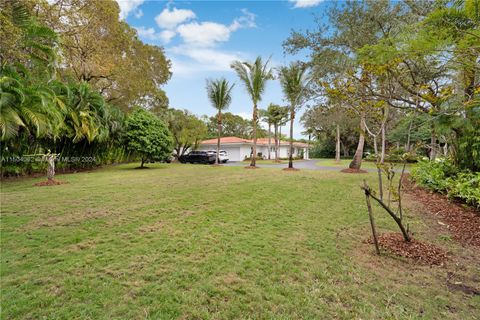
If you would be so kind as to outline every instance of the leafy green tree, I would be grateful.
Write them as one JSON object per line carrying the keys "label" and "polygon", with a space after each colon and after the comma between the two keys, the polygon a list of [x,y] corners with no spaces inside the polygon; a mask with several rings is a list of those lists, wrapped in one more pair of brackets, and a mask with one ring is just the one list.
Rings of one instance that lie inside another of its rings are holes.
{"label": "leafy green tree", "polygon": [[[307,110],[301,117],[301,121],[304,127],[313,129],[313,133],[319,146],[315,150],[323,156],[334,156],[328,152],[334,148],[330,141],[335,141],[335,160],[340,161],[341,148],[343,151],[343,156],[348,157],[354,145],[358,143],[356,135],[356,126],[358,122],[358,117],[352,115],[348,110],[340,104],[331,103],[328,100],[326,105],[320,105],[314,106]],[[327,148],[324,151],[322,147]]]}
{"label": "leafy green tree", "polygon": [[116,105],[124,111],[139,105],[147,109],[166,109],[168,105],[168,99],[165,93],[161,88],[171,77],[170,67],[171,63],[166,57],[163,48],[141,42],[138,37],[137,31],[119,18],[120,9],[116,1],[74,0],[58,0],[48,3],[40,3],[36,5],[35,10],[38,19],[57,31],[62,40],[59,46],[62,53],[62,62],[60,70],[63,77],[87,82],[91,87],[101,92],[107,102]]}
{"label": "leafy green tree", "polygon": [[[241,116],[234,114],[230,112],[222,113],[222,136],[226,137],[231,136],[239,137],[246,139],[252,139],[253,125],[251,120],[246,119]],[[216,116],[209,117],[207,116],[203,116],[203,120],[207,126],[208,131],[207,138],[216,138],[218,129],[217,128],[218,121]],[[257,137],[266,137],[267,135],[266,131],[263,128],[257,127]]]}
{"label": "leafy green tree", "polygon": [[185,154],[186,151],[190,149],[196,149],[203,138],[204,139],[207,135],[207,126],[203,121],[193,114],[186,110],[170,109],[165,112],[163,117],[168,126],[169,129],[172,134],[173,140],[174,156],[177,158]]}
{"label": "leafy green tree", "polygon": [[258,104],[261,100],[266,86],[266,82],[273,79],[273,75],[271,69],[268,68],[268,61],[264,64],[261,57],[257,57],[253,63],[247,62],[235,61],[231,64],[231,68],[235,71],[243,84],[253,103],[252,123],[253,127],[252,133],[253,139],[253,154],[250,165],[252,167],[256,167],[256,158],[257,154],[256,149],[257,137],[258,115]]}
{"label": "leafy green tree", "polygon": [[283,93],[289,104],[290,122],[290,139],[289,168],[293,168],[293,126],[296,113],[301,107],[305,101],[308,93],[307,90],[309,79],[306,66],[299,63],[291,63],[288,67],[284,66],[279,69],[279,78]]}
{"label": "leafy green tree", "polygon": [[276,104],[270,103],[266,111],[267,116],[270,122],[274,128],[274,133],[275,155],[275,161],[279,161],[279,156],[278,152],[279,146],[279,127],[285,124],[288,120],[288,111],[289,113],[288,107],[283,107]]}
{"label": "leafy green tree", "polygon": [[214,80],[207,80],[206,88],[208,97],[212,105],[217,111],[217,143],[216,164],[219,165],[220,140],[222,132],[221,133],[222,125],[222,111],[227,109],[230,104],[232,99],[231,94],[234,84],[230,85],[225,78],[221,78]]}
{"label": "leafy green tree", "polygon": [[173,144],[171,134],[163,121],[150,112],[140,108],[138,108],[130,114],[126,121],[126,139],[127,149],[141,157],[141,168],[143,168],[146,160],[163,160],[171,155]]}

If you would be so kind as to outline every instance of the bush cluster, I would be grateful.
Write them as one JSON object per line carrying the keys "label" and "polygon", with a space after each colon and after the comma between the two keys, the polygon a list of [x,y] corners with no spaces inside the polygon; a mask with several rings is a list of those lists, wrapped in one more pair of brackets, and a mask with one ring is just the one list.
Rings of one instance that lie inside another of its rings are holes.
{"label": "bush cluster", "polygon": [[412,170],[411,175],[418,184],[431,190],[445,194],[450,198],[459,200],[473,206],[480,208],[480,172],[472,172],[467,170],[461,171],[448,160],[433,161],[427,161],[419,161],[416,167]]}

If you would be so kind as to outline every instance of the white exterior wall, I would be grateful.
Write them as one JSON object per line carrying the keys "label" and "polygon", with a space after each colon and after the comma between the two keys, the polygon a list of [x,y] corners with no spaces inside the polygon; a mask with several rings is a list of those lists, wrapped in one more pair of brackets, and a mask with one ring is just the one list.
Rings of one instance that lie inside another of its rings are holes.
{"label": "white exterior wall", "polygon": [[[226,151],[228,155],[230,161],[242,161],[250,157],[252,145],[248,144],[221,144],[220,149]],[[279,158],[289,158],[289,145],[279,145]],[[264,159],[268,159],[268,146],[258,145],[257,148],[257,153],[261,152]],[[198,150],[216,150],[216,145],[201,145]],[[299,148],[294,146],[294,151],[293,156],[297,156],[303,148]],[[274,145],[272,143],[271,150],[271,160],[275,159]],[[308,149],[304,149],[304,157],[308,156],[305,152]]]}
{"label": "white exterior wall", "polygon": [[[220,149],[226,151],[228,155],[229,161],[242,161],[246,158],[250,157],[251,150],[251,146],[250,145],[242,144],[221,144]],[[212,150],[216,150],[217,146],[217,144],[213,145],[208,144],[208,145],[203,144],[205,145],[200,145],[199,150],[203,150],[205,151]]]}
{"label": "white exterior wall", "polygon": [[240,152],[241,158],[238,160],[232,160],[235,161],[242,161],[246,158],[249,158],[251,153],[251,146],[247,144],[240,146]]}

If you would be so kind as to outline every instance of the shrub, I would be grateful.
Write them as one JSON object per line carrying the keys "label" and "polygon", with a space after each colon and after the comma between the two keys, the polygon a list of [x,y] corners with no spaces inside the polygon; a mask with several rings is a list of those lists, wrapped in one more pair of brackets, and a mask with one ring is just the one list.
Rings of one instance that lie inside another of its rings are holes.
{"label": "shrub", "polygon": [[480,209],[480,172],[473,173],[467,172],[460,172],[456,177],[456,179],[449,179],[450,181],[449,189],[448,193],[449,197],[454,198],[460,199],[468,204],[475,206]]}
{"label": "shrub", "polygon": [[162,120],[161,120],[152,113],[140,108],[131,113],[126,122],[126,135],[127,149],[137,155],[141,157],[141,168],[147,160],[165,160],[171,155],[173,147],[173,141],[170,133],[167,127]]}
{"label": "shrub", "polygon": [[480,172],[460,171],[449,160],[429,161],[424,160],[419,162],[415,168],[412,171],[411,175],[418,184],[431,190],[445,194],[450,198],[461,200],[463,202],[480,208]]}

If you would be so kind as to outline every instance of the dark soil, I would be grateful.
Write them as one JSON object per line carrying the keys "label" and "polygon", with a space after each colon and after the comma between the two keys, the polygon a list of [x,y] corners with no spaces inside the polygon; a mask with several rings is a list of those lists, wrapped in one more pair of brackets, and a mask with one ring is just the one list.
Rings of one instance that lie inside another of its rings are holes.
{"label": "dark soil", "polygon": [[68,182],[57,180],[44,180],[46,181],[39,182],[33,185],[36,186],[50,186],[66,184]]}
{"label": "dark soil", "polygon": [[301,169],[295,168],[284,168],[281,170],[286,171],[298,171]]}
{"label": "dark soil", "polygon": [[425,209],[426,213],[433,215],[437,217],[440,225],[444,225],[449,231],[454,239],[464,245],[468,245],[480,247],[480,212],[472,207],[467,207],[459,203],[450,201],[445,195],[428,191],[418,186],[408,178],[403,181],[404,190],[409,194],[414,197],[415,201],[421,203]]}
{"label": "dark soil", "polygon": [[[446,261],[448,259],[447,254],[444,250],[432,244],[425,243],[413,238],[410,242],[406,242],[400,233],[386,233],[378,235],[379,246],[383,249],[397,256],[410,259],[421,265],[443,265]],[[373,245],[373,239],[371,238],[367,241]]]}
{"label": "dark soil", "polygon": [[355,169],[348,168],[341,170],[341,172],[346,173],[367,173],[367,171],[360,169]]}

